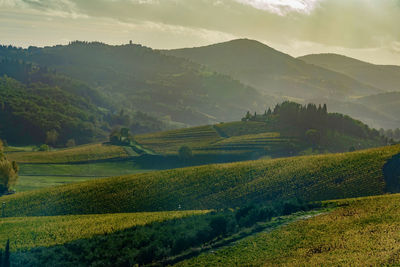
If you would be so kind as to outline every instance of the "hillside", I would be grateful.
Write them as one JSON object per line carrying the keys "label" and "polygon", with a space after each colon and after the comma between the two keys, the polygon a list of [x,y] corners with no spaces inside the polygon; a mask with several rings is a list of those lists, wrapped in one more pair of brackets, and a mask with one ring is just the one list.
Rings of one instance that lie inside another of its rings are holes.
{"label": "hillside", "polygon": [[166,54],[186,58],[209,67],[214,70],[228,75],[256,88],[261,92],[283,96],[295,97],[301,99],[306,99],[325,96],[338,99],[342,99],[353,96],[365,96],[371,94],[380,92],[380,90],[372,86],[363,84],[356,80],[340,73],[306,63],[256,41],[245,39],[241,39],[202,47],[162,51]]}
{"label": "hillside", "polygon": [[[156,212],[105,214],[97,215],[82,215],[62,216],[40,217],[18,217],[3,219],[0,228],[0,247],[6,242],[8,238],[12,238],[12,245],[13,251],[24,249],[30,249],[38,247],[49,247],[66,243],[83,238],[91,238],[97,235],[106,235],[126,229],[146,225],[157,222],[176,219],[189,216],[205,214],[210,211],[174,211],[170,212]],[[82,229],[82,225],[87,226]],[[52,236],[47,234],[52,232]]]}
{"label": "hillside", "polygon": [[22,60],[40,65],[86,83],[92,87],[98,88],[111,104],[121,109],[125,109],[146,112],[158,117],[166,117],[173,121],[193,125],[206,124],[211,122],[232,120],[248,109],[263,108],[275,100],[270,97],[265,97],[252,88],[244,85],[228,76],[219,74],[186,60],[169,56],[140,45],[132,45],[112,46],[100,43],[74,42],[68,45],[40,48],[19,49],[5,46],[0,48],[0,58],[7,58],[13,60]]}
{"label": "hillside", "polygon": [[387,91],[400,91],[400,66],[381,65],[377,65],[365,62],[352,58],[336,54],[311,54],[313,55],[308,55],[298,58],[305,62],[326,68],[327,69],[341,73],[353,78],[365,84]]}
{"label": "hillside", "polygon": [[208,253],[178,264],[175,266],[312,266],[397,266],[400,260],[399,253],[399,244],[400,234],[398,230],[400,226],[400,214],[398,206],[400,194],[353,199],[346,199],[335,202],[340,207],[332,212],[303,219],[268,233],[261,233],[245,239],[232,246]]}
{"label": "hillside", "polygon": [[400,153],[400,146],[392,146],[350,153],[276,159],[194,167],[103,179],[15,194],[1,197],[0,201],[5,203],[7,216],[28,216],[82,214],[94,214],[127,212],[173,210],[180,206],[184,209],[204,209],[241,206],[256,201],[268,202],[296,197],[307,201],[346,198],[382,194],[396,188],[396,176],[389,176],[389,183],[392,187],[386,188],[383,167],[389,159]]}

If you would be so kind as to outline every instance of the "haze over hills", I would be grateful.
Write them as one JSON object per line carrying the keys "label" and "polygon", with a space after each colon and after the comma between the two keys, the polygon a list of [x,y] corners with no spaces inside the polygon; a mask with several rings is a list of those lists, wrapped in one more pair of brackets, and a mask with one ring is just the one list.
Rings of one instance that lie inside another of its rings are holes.
{"label": "haze over hills", "polygon": [[343,113],[360,120],[376,128],[395,128],[400,127],[400,122],[395,115],[396,109],[390,105],[384,108],[378,98],[372,98],[380,103],[368,103],[357,99],[374,95],[379,95],[388,90],[394,90],[400,81],[400,66],[383,66],[375,65],[338,55],[329,54],[325,55],[313,55],[296,58],[291,57],[257,41],[245,39],[240,39],[202,47],[167,50],[162,52],[167,54],[187,58],[222,73],[228,74],[244,83],[252,86],[262,92],[289,99],[293,99],[300,103],[312,102],[318,104],[327,103],[331,112]]}
{"label": "haze over hills", "polygon": [[372,86],[364,84],[343,74],[325,69],[314,65],[309,64],[274,49],[264,44],[257,41],[245,39],[239,39],[226,42],[202,47],[171,50],[163,51],[163,53],[186,58],[209,67],[214,70],[228,75],[256,88],[261,92],[303,99],[326,96],[337,99],[344,99],[356,96],[364,96],[381,92],[381,90]]}
{"label": "haze over hills", "polygon": [[400,91],[400,66],[388,65],[376,65],[341,55],[335,54],[313,54],[304,56],[298,58],[308,63],[323,67],[327,69],[342,73],[355,79],[365,84],[367,84],[386,91]]}
{"label": "haze over hills", "polygon": [[10,47],[3,47],[0,51],[0,57],[22,60],[32,62],[86,83],[93,87],[98,88],[112,103],[120,108],[137,110],[149,113],[159,117],[167,117],[173,121],[193,125],[206,124],[210,122],[233,120],[242,115],[244,111],[263,109],[274,102],[272,97],[265,97],[253,88],[244,85],[228,76],[216,73],[206,68],[183,59],[165,55],[159,52],[140,45],[133,45],[112,46],[100,43],[73,42],[69,45],[40,48],[19,49]]}

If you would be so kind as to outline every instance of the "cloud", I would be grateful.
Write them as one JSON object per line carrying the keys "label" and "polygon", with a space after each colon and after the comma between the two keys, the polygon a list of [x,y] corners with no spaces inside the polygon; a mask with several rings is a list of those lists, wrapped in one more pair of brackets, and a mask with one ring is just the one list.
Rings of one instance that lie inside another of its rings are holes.
{"label": "cloud", "polygon": [[234,0],[243,4],[249,5],[255,8],[263,10],[272,12],[280,15],[284,15],[290,12],[297,12],[310,13],[316,6],[319,0]]}
{"label": "cloud", "polygon": [[[398,55],[400,36],[400,0],[0,0],[0,35],[3,40],[16,40],[17,44],[54,43],[60,40],[69,39],[97,40],[112,43],[124,42],[130,39],[157,48],[172,48],[203,45],[235,38],[247,38],[260,40],[277,48],[285,47],[287,53],[297,55],[315,48],[316,52],[328,48],[340,47],[352,53],[357,50],[374,51],[377,61],[384,59],[393,63],[397,58],[390,59],[388,50]],[[294,43],[311,44],[309,45],[292,45]],[[33,32],[32,27],[36,27],[38,31]]]}

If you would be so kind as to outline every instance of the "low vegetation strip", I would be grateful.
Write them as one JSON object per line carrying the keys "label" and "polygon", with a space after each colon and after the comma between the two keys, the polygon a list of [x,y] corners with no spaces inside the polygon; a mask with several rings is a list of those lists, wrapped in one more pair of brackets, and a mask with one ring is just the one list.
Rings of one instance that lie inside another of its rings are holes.
{"label": "low vegetation strip", "polygon": [[262,233],[243,241],[232,247],[226,248],[211,254],[204,254],[179,264],[178,266],[303,266],[390,266],[399,264],[400,260],[400,194],[354,199],[340,200],[336,202],[342,206],[332,212],[294,223],[270,233]]}
{"label": "low vegetation strip", "polygon": [[72,148],[46,152],[28,152],[10,153],[8,156],[11,160],[16,161],[19,163],[63,163],[82,162],[107,159],[128,157],[129,156],[123,147],[118,146],[101,144],[96,144],[84,145]]}
{"label": "low vegetation strip", "polygon": [[24,217],[4,218],[0,219],[0,246],[3,250],[7,239],[10,239],[10,246],[13,251],[29,249],[36,247],[49,247],[55,245],[67,243],[77,239],[90,238],[96,235],[104,235],[136,226],[140,226],[158,222],[190,216],[208,213],[209,211],[184,211],[141,213],[110,214],[92,215],[55,216],[43,217]]}
{"label": "low vegetation strip", "polygon": [[382,169],[386,162],[395,155],[400,153],[400,145],[349,153],[297,157],[269,160],[263,160],[186,168],[101,179],[27,192],[1,197],[0,201],[5,203],[5,215],[10,217],[21,216],[116,213],[127,212],[175,210],[179,207],[186,210],[208,209],[243,206],[250,202],[259,201],[270,201],[290,199],[295,197],[307,201],[337,199],[381,194],[385,192],[385,183]]}

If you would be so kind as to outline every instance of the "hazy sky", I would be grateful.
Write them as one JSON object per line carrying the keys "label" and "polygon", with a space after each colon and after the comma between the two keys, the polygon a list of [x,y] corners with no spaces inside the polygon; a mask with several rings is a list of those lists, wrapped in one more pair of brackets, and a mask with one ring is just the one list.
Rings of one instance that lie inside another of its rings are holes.
{"label": "hazy sky", "polygon": [[376,63],[400,65],[400,0],[0,0],[0,43],[26,47],[30,45],[40,46],[58,44],[65,44],[73,40],[101,41],[112,44],[127,43],[131,41],[155,48],[173,48],[199,46],[239,38],[255,39],[294,56],[298,56],[310,53],[330,52],[339,53]]}

